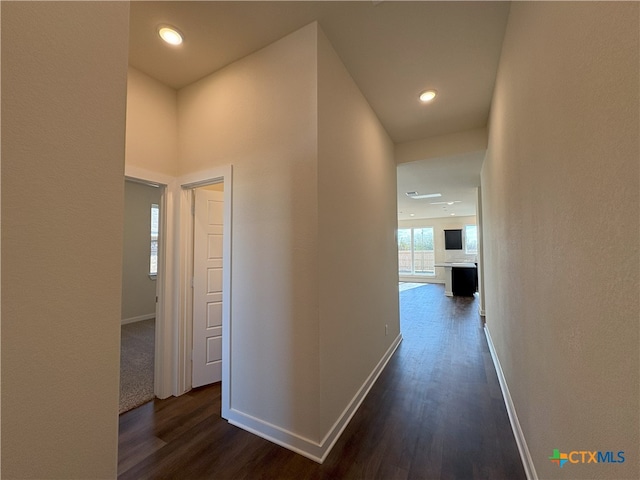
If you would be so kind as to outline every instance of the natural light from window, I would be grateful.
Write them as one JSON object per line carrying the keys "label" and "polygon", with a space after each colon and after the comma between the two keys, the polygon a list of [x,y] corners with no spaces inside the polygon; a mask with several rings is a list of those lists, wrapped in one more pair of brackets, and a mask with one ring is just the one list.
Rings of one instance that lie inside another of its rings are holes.
{"label": "natural light from window", "polygon": [[421,228],[404,228],[398,229],[398,249],[399,271],[399,275],[411,275],[434,276],[435,272],[434,235],[433,227],[423,227]]}
{"label": "natural light from window", "polygon": [[149,276],[156,276],[158,269],[158,243],[159,221],[159,205],[152,203],[151,208],[150,237],[151,241],[150,246],[150,261]]}
{"label": "natural light from window", "polygon": [[478,254],[478,246],[477,225],[465,225],[465,254]]}

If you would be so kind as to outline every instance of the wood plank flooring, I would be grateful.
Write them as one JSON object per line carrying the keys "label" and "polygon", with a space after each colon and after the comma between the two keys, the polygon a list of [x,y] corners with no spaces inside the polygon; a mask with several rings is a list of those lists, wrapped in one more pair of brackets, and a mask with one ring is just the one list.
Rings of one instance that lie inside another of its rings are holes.
{"label": "wood plank flooring", "polygon": [[324,463],[321,465],[233,426],[220,418],[220,385],[196,389],[180,397],[154,401],[120,416],[119,479],[382,479],[386,480],[419,479],[526,479],[512,432],[482,328],[475,298],[445,297],[442,285],[426,285],[401,292],[401,326],[404,340]]}

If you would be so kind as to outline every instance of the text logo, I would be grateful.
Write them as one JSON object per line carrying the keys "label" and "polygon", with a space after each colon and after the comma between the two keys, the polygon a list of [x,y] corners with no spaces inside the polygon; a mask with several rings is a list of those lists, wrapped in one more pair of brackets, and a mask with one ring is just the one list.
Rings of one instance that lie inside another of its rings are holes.
{"label": "text logo", "polygon": [[560,466],[561,467],[565,466],[564,465],[568,460],[568,455],[565,453],[560,453],[558,449],[554,449],[553,452],[553,456],[549,457],[549,458],[553,464],[554,463]]}
{"label": "text logo", "polygon": [[588,451],[584,450],[576,451],[572,451],[568,453],[563,453],[558,450],[560,449],[553,449],[553,455],[548,458],[555,464],[562,468],[567,462],[573,464],[584,463],[582,464],[597,463],[625,463],[624,451],[612,452],[614,451]]}

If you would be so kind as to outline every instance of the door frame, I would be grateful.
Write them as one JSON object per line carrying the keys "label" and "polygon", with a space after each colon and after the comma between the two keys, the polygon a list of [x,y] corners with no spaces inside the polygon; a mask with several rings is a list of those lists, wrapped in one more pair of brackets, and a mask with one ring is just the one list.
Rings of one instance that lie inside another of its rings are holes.
{"label": "door frame", "polygon": [[221,416],[227,419],[230,403],[231,381],[231,344],[232,326],[231,303],[232,293],[231,289],[232,267],[231,263],[232,253],[232,191],[233,187],[232,166],[228,165],[182,176],[173,185],[173,199],[175,199],[177,212],[175,239],[177,247],[174,251],[175,270],[174,275],[177,297],[177,323],[175,331],[176,374],[175,379],[176,395],[180,395],[192,389],[192,369],[191,364],[193,299],[191,285],[193,274],[193,232],[194,218],[192,214],[193,192],[195,188],[218,183],[224,183],[223,246],[223,299],[222,328],[222,361]]}
{"label": "door frame", "polygon": [[171,289],[169,257],[166,253],[170,251],[172,233],[171,216],[168,211],[170,206],[170,185],[174,178],[168,176],[133,167],[125,167],[125,180],[148,185],[162,187],[162,194],[160,204],[160,221],[158,259],[158,269],[156,279],[156,289],[157,293],[154,348],[154,395],[159,398],[166,398],[171,395],[171,368],[166,368],[167,363],[172,361],[172,353],[167,344],[168,330],[167,325],[170,321],[171,303],[172,293]]}
{"label": "door frame", "polygon": [[221,415],[226,419],[230,409],[231,387],[231,346],[232,324],[231,305],[232,209],[233,170],[231,164],[177,177],[162,174],[131,166],[125,166],[125,179],[162,186],[164,190],[161,207],[161,228],[160,235],[165,240],[159,244],[158,303],[156,307],[156,334],[154,380],[154,394],[161,399],[171,396],[179,396],[189,391],[191,387],[192,303],[191,287],[193,244],[192,240],[193,220],[191,213],[192,189],[210,184],[224,182],[223,297],[223,313]]}

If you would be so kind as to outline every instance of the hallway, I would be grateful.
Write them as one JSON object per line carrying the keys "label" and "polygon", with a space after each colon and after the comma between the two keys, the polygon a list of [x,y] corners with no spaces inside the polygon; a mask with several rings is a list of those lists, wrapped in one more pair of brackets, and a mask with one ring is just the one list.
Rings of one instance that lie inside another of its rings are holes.
{"label": "hallway", "polygon": [[319,464],[230,425],[220,418],[220,389],[218,385],[197,389],[181,397],[152,402],[120,416],[119,479],[159,478],[272,479],[488,479],[519,479],[525,476],[480,321],[476,300],[472,298],[446,297],[442,285],[428,284],[401,292],[401,324],[403,341],[323,464]]}

